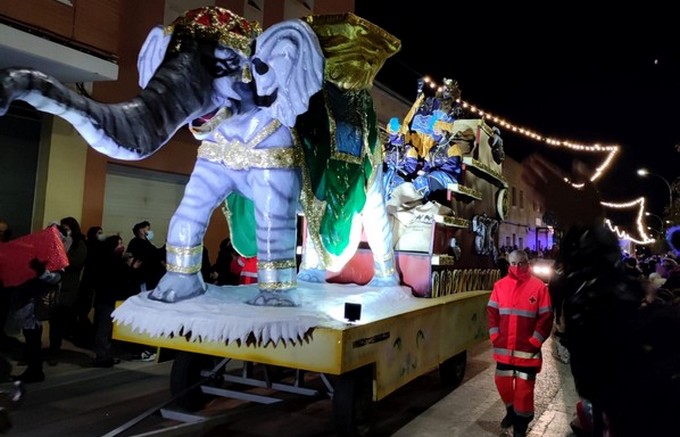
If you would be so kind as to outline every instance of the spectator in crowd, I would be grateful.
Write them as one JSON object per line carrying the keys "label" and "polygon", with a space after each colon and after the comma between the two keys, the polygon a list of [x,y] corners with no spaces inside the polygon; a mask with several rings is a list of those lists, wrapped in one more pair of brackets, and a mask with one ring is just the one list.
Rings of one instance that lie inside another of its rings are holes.
{"label": "spectator in crowd", "polygon": [[113,326],[111,316],[117,300],[123,300],[138,293],[140,289],[141,278],[139,274],[142,261],[125,255],[125,247],[121,238],[117,235],[108,237],[103,243],[102,257],[103,263],[100,272],[102,279],[99,286],[95,289],[94,303],[95,313],[95,359],[92,366],[99,367],[112,367],[117,361],[112,352],[112,332]]}
{"label": "spectator in crowd", "polygon": [[258,282],[257,273],[257,257],[248,257],[238,256],[236,262],[238,265],[237,269],[239,270],[239,285],[248,284],[253,284]]}
{"label": "spectator in crowd", "polygon": [[202,251],[202,256],[201,275],[203,280],[206,284],[210,283],[214,283],[213,274],[209,253],[208,249],[204,245]]}
{"label": "spectator in crowd", "polygon": [[678,263],[670,257],[666,256],[661,259],[657,262],[655,272],[650,275],[649,279],[651,280],[655,287],[662,287],[665,283],[670,275],[671,275],[672,271],[678,267]]}
{"label": "spectator in crowd", "polygon": [[0,219],[0,243],[9,241],[11,238],[11,230],[7,221],[3,219]]}
{"label": "spectator in crowd", "polygon": [[509,262],[506,254],[501,252],[497,258],[496,259],[495,264],[496,262],[496,266],[500,271],[500,277],[504,277],[506,276],[508,272]]}
{"label": "spectator in crowd", "polygon": [[49,293],[56,293],[63,273],[59,271],[51,272],[45,269],[45,263],[34,258],[31,262],[31,268],[35,270],[37,277],[14,289],[13,294],[18,304],[13,316],[21,329],[25,340],[25,347],[23,357],[27,366],[24,372],[14,377],[13,380],[27,383],[40,382],[45,380],[43,369],[42,346],[42,324],[49,316],[47,305],[42,299],[50,298]]}
{"label": "spectator in crowd", "polygon": [[58,242],[65,241],[67,237],[65,229],[57,225],[50,225],[46,231],[27,236],[21,246],[13,249],[14,259],[22,259],[19,251],[24,252],[31,247],[35,257],[26,262],[28,266],[14,265],[14,269],[33,271],[32,275],[28,275],[19,282],[12,281],[13,286],[4,291],[11,293],[11,303],[12,315],[8,324],[13,333],[20,332],[24,335],[24,343],[23,363],[27,366],[26,371],[12,378],[17,381],[27,382],[40,382],[44,380],[42,349],[42,342],[43,322],[49,319],[55,307],[60,289],[59,284],[63,275],[63,267],[67,265],[67,255],[64,245]]}
{"label": "spectator in crowd", "polygon": [[238,254],[235,250],[229,238],[225,238],[220,244],[216,261],[212,267],[214,279],[216,285],[239,285],[240,267],[238,272],[236,272],[232,269],[233,264],[237,262]]}
{"label": "spectator in crowd", "polygon": [[[575,168],[575,174],[569,175],[542,157],[532,156],[523,163],[523,179],[540,197],[547,210],[554,213],[561,227],[567,231],[561,243],[559,261],[564,271],[560,277],[565,296],[563,308],[566,344],[569,348],[571,369],[579,396],[592,405],[592,416],[578,418],[592,421],[585,428],[591,429],[593,436],[632,437],[648,436],[663,437],[677,436],[680,428],[680,381],[678,374],[680,361],[680,306],[656,303],[644,305],[645,282],[626,274],[616,235],[604,226],[604,215],[597,192],[580,165]],[[584,182],[582,188],[576,188],[566,181]]]}
{"label": "spectator in crowd", "polygon": [[63,339],[67,338],[72,341],[76,333],[76,304],[78,297],[82,272],[87,256],[87,246],[78,221],[73,217],[65,217],[60,221],[60,225],[66,233],[65,246],[67,253],[69,264],[65,269],[61,281],[61,286],[57,306],[49,321],[49,355],[47,361],[49,365],[56,365],[61,348]]}
{"label": "spectator in crowd", "polygon": [[553,325],[553,311],[548,289],[542,281],[531,274],[528,257],[525,251],[515,250],[509,254],[508,275],[495,282],[487,308],[489,332],[494,349],[494,359],[497,363],[495,377],[495,382],[500,396],[506,407],[507,413],[500,423],[502,428],[513,427],[514,437],[525,437],[530,423],[534,416],[534,388],[536,375],[540,372],[542,363],[541,346],[550,335]]}
{"label": "spectator in crowd", "polygon": [[[10,346],[12,342],[12,338],[6,335],[4,327],[7,320],[10,303],[10,293],[4,291],[2,283],[0,281],[0,348],[5,348]],[[5,220],[0,218],[0,243],[8,242],[11,238],[11,231],[8,222]]]}
{"label": "spectator in crowd", "polygon": [[627,274],[634,278],[638,279],[642,278],[643,274],[638,265],[637,259],[633,257],[629,256],[629,257],[624,258],[624,268]]}
{"label": "spectator in crowd", "polygon": [[131,254],[134,259],[142,261],[141,273],[143,280],[142,286],[146,290],[153,290],[157,285],[161,278],[165,273],[165,252],[163,248],[156,247],[152,242],[154,236],[150,222],[145,220],[134,225],[132,229],[134,236],[127,245],[127,252]]}
{"label": "spectator in crowd", "polygon": [[[676,261],[674,267],[671,263],[671,268],[663,285],[663,288],[667,290],[671,293],[670,299],[675,303],[677,303],[680,296],[680,267]],[[667,232],[667,241],[671,249],[669,257],[672,256],[677,257],[672,261],[675,261],[680,253],[680,225],[669,228]]]}
{"label": "spectator in crowd", "polygon": [[76,304],[76,329],[73,341],[78,346],[90,349],[94,346],[94,328],[90,318],[90,313],[93,307],[94,290],[98,287],[102,280],[103,248],[103,242],[105,238],[103,230],[100,226],[93,226],[88,229],[86,242],[87,250],[87,255],[82,274],[81,282]]}

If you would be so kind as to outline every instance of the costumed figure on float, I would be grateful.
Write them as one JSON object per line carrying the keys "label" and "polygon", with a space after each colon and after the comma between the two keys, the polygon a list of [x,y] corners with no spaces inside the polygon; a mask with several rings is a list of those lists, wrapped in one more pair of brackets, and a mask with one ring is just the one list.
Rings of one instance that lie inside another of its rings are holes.
{"label": "costumed figure on float", "polygon": [[250,301],[256,305],[298,306],[296,261],[297,213],[302,208],[307,219],[309,259],[302,263],[301,279],[321,280],[320,272],[341,267],[357,249],[363,222],[376,258],[375,280],[399,284],[392,258],[390,229],[385,212],[381,174],[382,162],[372,101],[368,91],[380,66],[401,47],[399,41],[381,29],[350,13],[288,20],[261,31],[259,26],[220,7],[205,7],[186,12],[169,26],[152,28],[138,57],[140,95],[121,104],[101,104],[71,91],[55,79],[29,67],[0,70],[0,114],[4,114],[12,100],[22,100],[45,112],[56,114],[70,122],[94,149],[114,159],[141,160],[155,153],[185,124],[201,143],[195,165],[183,197],[170,222],[167,244],[167,273],[148,297],[165,302],[176,302],[204,294],[207,288],[200,276],[203,239],[212,211],[225,201],[230,228],[234,248],[245,257],[258,256],[257,280],[260,294]]}
{"label": "costumed figure on float", "polygon": [[406,182],[411,182],[416,176],[420,161],[417,152],[409,143],[405,141],[405,136],[398,118],[394,117],[389,122],[386,129],[388,137],[384,147],[384,171],[383,184],[385,188],[385,199],[389,200],[395,188]]}
{"label": "costumed figure on float", "polygon": [[[454,136],[454,121],[463,115],[463,110],[459,102],[461,94],[457,82],[451,79],[445,78],[444,83],[436,92],[434,96],[426,96],[425,85],[430,82],[426,77],[418,80],[417,98],[400,126],[397,118],[391,119],[387,127],[388,138],[385,148],[385,160],[386,174],[384,183],[388,201],[392,196],[393,191],[405,182],[412,183],[416,197],[427,201],[433,192],[446,189],[451,184],[458,184],[462,176],[462,163],[463,151],[458,143],[461,139],[459,134]],[[414,191],[403,186],[402,191],[409,192]]]}
{"label": "costumed figure on float", "polygon": [[439,89],[434,97],[428,97],[418,109],[411,125],[412,139],[418,143],[423,157],[424,163],[419,175],[413,181],[416,190],[426,198],[434,191],[445,189],[451,184],[458,184],[462,171],[462,150],[453,140],[453,123],[462,111],[456,101],[460,96],[460,91],[456,82],[445,77],[443,86]]}

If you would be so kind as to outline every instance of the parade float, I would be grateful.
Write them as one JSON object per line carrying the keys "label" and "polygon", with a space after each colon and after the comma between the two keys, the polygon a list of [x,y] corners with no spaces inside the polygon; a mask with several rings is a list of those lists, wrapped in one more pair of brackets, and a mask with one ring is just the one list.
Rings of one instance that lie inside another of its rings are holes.
{"label": "parade float", "polygon": [[[278,23],[265,30],[223,8],[207,7],[186,12],[171,25],[152,29],[140,52],[138,64],[141,94],[128,102],[106,106],[74,93],[51,77],[26,67],[1,70],[0,113],[14,100],[23,100],[41,110],[69,120],[93,149],[118,160],[142,160],[161,148],[177,130],[186,125],[200,142],[196,163],[181,201],[170,222],[167,245],[167,272],[155,289],[125,300],[114,311],[114,338],[175,350],[170,389],[182,406],[196,411],[208,402],[206,395],[236,396],[261,403],[277,402],[276,397],[236,393],[221,386],[224,381],[314,396],[319,391],[305,388],[304,371],[318,372],[332,398],[338,434],[353,434],[366,423],[368,406],[416,378],[438,368],[446,382],[456,385],[463,379],[467,348],[487,338],[485,309],[492,286],[500,274],[495,265],[497,225],[507,211],[507,184],[502,176],[503,146],[499,131],[479,119],[466,118],[458,102],[460,91],[452,79],[433,95],[421,86],[416,101],[402,122],[392,120],[381,137],[369,91],[378,70],[400,47],[400,41],[380,28],[352,14],[314,16]],[[200,275],[202,244],[210,214],[224,206],[234,247],[243,256],[258,256],[258,283],[236,287],[205,285]],[[270,365],[296,370],[294,382],[273,381],[267,370]],[[245,362],[241,375],[229,374],[223,365],[233,358]],[[254,365],[264,365],[264,377],[255,379]]]}

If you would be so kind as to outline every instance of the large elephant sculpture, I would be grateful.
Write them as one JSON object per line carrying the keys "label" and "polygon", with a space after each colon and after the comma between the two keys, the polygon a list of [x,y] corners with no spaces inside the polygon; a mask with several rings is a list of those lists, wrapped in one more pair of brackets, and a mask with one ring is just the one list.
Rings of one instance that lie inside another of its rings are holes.
{"label": "large elephant sculpture", "polygon": [[319,280],[321,270],[340,268],[356,251],[363,217],[375,257],[375,280],[398,284],[380,181],[381,160],[374,109],[368,90],[383,61],[400,49],[399,41],[380,28],[352,14],[314,16],[281,22],[262,32],[258,25],[220,7],[205,7],[186,12],[169,26],[151,29],[138,58],[140,94],[126,103],[102,104],[71,91],[55,79],[31,68],[11,68],[0,71],[0,114],[4,114],[13,100],[24,100],[39,110],[60,116],[72,124],[92,148],[114,159],[141,160],[156,152],[185,124],[201,143],[195,165],[181,201],[170,222],[167,243],[167,273],[148,297],[165,302],[175,302],[202,294],[207,289],[200,276],[203,239],[211,213],[221,204],[225,205],[235,248],[245,256],[258,256],[258,295],[251,304],[294,306],[300,301],[295,292],[298,272],[296,266],[297,214],[301,207],[307,220],[310,260],[304,261],[301,278]]}

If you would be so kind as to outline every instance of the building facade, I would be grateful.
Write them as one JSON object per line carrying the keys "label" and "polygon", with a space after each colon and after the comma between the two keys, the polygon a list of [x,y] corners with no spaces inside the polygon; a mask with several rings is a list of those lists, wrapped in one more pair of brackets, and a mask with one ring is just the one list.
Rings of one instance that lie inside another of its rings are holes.
{"label": "building facade", "polygon": [[[514,248],[523,249],[539,252],[545,252],[554,246],[554,229],[544,221],[544,209],[536,196],[532,191],[522,180],[522,168],[519,162],[506,155],[503,165],[503,173],[509,185],[508,190],[508,215],[500,225],[498,246],[510,250]],[[505,142],[507,152],[511,154],[512,146],[512,138],[506,138]]]}

